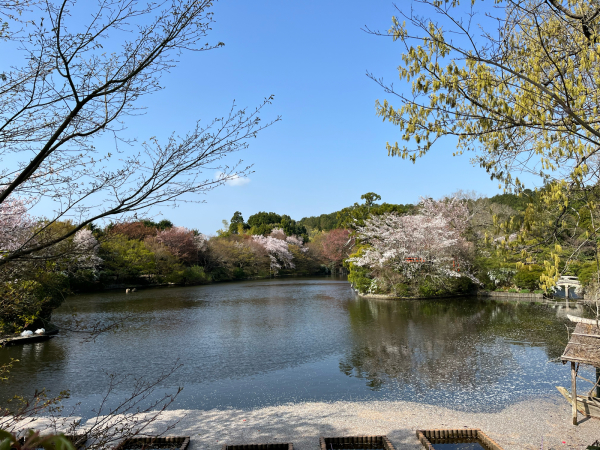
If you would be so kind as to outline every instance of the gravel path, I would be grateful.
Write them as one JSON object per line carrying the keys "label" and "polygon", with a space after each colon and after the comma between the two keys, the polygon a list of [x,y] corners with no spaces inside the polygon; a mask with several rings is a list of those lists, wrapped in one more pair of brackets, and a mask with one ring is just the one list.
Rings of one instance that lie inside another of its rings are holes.
{"label": "gravel path", "polygon": [[178,410],[166,413],[162,420],[167,421],[179,419],[177,427],[168,434],[191,436],[190,450],[219,450],[221,445],[275,442],[293,442],[295,450],[318,450],[318,436],[371,435],[388,435],[397,450],[415,450],[422,449],[415,436],[416,428],[480,428],[506,450],[540,449],[543,436],[545,450],[583,449],[600,437],[600,419],[586,419],[578,427],[570,424],[571,406],[564,400],[551,398],[547,400],[537,399],[512,405],[500,412],[485,414],[464,412],[422,404],[406,402],[368,402],[302,403],[248,410],[233,409],[202,411]]}

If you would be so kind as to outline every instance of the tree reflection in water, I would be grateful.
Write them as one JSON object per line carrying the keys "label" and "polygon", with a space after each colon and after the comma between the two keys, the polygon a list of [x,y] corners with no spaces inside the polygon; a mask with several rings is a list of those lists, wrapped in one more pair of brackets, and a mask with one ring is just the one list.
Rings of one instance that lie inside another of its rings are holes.
{"label": "tree reflection in water", "polygon": [[566,320],[558,318],[555,310],[545,305],[506,303],[469,299],[398,301],[360,299],[347,304],[353,335],[353,347],[340,361],[340,370],[348,376],[366,379],[370,389],[380,390],[390,383],[410,386],[415,392],[425,394],[433,389],[458,390],[484,389],[521,370],[520,363],[515,357],[514,346],[536,347],[544,349],[548,361],[559,357],[567,341]]}

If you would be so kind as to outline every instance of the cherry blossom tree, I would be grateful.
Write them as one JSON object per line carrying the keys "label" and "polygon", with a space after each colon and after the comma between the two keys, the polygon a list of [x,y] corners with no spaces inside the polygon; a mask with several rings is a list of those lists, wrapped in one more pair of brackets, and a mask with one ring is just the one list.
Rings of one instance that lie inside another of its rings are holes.
{"label": "cherry blossom tree", "polygon": [[285,240],[288,244],[297,246],[300,250],[301,251],[305,253],[308,251],[308,248],[304,246],[304,242],[302,238],[298,236],[294,235],[290,236],[286,236]]}
{"label": "cherry blossom tree", "polygon": [[184,262],[193,262],[198,260],[198,253],[205,242],[201,239],[197,239],[194,232],[184,227],[172,227],[159,232],[156,236],[156,241],[166,246],[171,252],[174,255]]}
{"label": "cherry blossom tree", "polygon": [[270,269],[273,273],[277,273],[281,268],[294,268],[293,255],[289,249],[289,244],[297,245],[298,241],[302,245],[301,238],[293,237],[290,243],[282,229],[276,228],[272,230],[269,236],[255,235],[251,238],[266,250],[270,260]]}
{"label": "cherry blossom tree", "polygon": [[446,197],[439,200],[434,200],[430,198],[420,197],[419,210],[420,214],[430,217],[435,217],[442,216],[450,228],[455,230],[462,236],[467,230],[470,223],[471,213],[468,208],[466,202],[461,199],[458,195],[451,197]]}
{"label": "cherry blossom tree", "polygon": [[348,258],[353,249],[355,238],[351,236],[349,231],[345,229],[334,229],[324,234],[323,238],[321,240],[321,254],[332,266],[337,267],[341,265],[346,258]]}
{"label": "cherry blossom tree", "polygon": [[27,201],[19,198],[11,198],[0,204],[0,259],[4,258],[9,252],[22,246],[31,236],[35,221],[28,213]]}
{"label": "cherry blossom tree", "polygon": [[347,260],[359,266],[371,268],[379,274],[387,270],[401,275],[402,280],[414,283],[427,277],[438,281],[449,278],[467,277],[478,284],[478,280],[470,273],[472,255],[472,245],[462,236],[468,226],[469,213],[466,207],[460,200],[453,198],[440,200],[422,199],[420,213],[415,215],[400,215],[392,213],[371,217],[365,221],[365,226],[357,228],[357,237],[364,244],[368,244],[358,255]]}
{"label": "cherry blossom tree", "polygon": [[93,235],[92,231],[88,229],[82,229],[75,233],[73,240],[75,257],[78,267],[84,269],[94,269],[102,263],[102,259],[98,256],[99,244],[98,240]]}

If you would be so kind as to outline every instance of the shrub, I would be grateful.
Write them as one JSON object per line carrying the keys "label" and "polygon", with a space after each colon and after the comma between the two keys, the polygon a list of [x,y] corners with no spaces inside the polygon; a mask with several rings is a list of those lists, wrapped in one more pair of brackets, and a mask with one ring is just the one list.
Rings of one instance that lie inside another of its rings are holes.
{"label": "shrub", "polygon": [[130,280],[135,280],[141,276],[154,274],[156,270],[155,255],[147,246],[144,242],[136,240],[131,240],[123,235],[118,234],[113,236],[101,244],[100,251],[100,256],[103,260],[103,275],[107,277],[115,276],[119,283]]}
{"label": "shrub", "polygon": [[475,287],[475,283],[470,279],[466,277],[457,278],[449,280],[449,285],[450,293],[459,294],[465,294],[473,291]]}
{"label": "shrub", "polygon": [[481,271],[476,275],[478,279],[483,285],[483,289],[487,291],[492,291],[496,290],[496,284],[491,279],[488,273],[484,271]]}
{"label": "shrub", "polygon": [[[487,271],[486,276],[493,283],[492,286],[496,289],[500,289],[504,287],[508,287],[512,285],[514,276],[518,272],[513,268],[501,267],[497,267]],[[484,282],[485,285],[485,279]]]}
{"label": "shrub", "polygon": [[513,293],[517,293],[517,290],[513,288],[510,289],[509,288],[507,292]]}
{"label": "shrub", "polygon": [[534,265],[529,265],[531,266],[526,266],[518,271],[514,277],[513,281],[518,288],[521,289],[534,290],[539,288],[540,278],[543,272],[540,266]]}
{"label": "shrub", "polygon": [[371,286],[370,270],[364,267],[358,266],[352,263],[347,265],[348,269],[349,269],[348,280],[360,293],[365,293]]}
{"label": "shrub", "polygon": [[412,293],[410,286],[404,283],[399,283],[395,285],[394,286],[393,290],[394,290],[396,296],[401,297],[409,297],[413,294]]}
{"label": "shrub", "polygon": [[427,280],[423,280],[419,285],[418,289],[420,297],[433,297],[445,293],[432,283]]}
{"label": "shrub", "polygon": [[211,276],[205,273],[204,268],[198,265],[194,265],[185,269],[184,274],[186,284],[194,284],[207,283],[211,282]]}
{"label": "shrub", "polygon": [[22,331],[26,327],[40,328],[46,326],[45,323],[50,320],[52,311],[60,305],[68,291],[68,281],[66,275],[50,272],[41,272],[36,275],[37,280],[18,280],[0,283],[0,333],[13,333]]}
{"label": "shrub", "polygon": [[522,289],[518,292],[523,293],[530,293],[530,290],[528,289]]}
{"label": "shrub", "polygon": [[597,267],[595,262],[586,262],[577,265],[577,267],[574,267],[575,271],[575,275],[577,275],[582,285],[586,286],[596,277],[597,273],[596,267]]}
{"label": "shrub", "polygon": [[166,277],[166,280],[169,282],[179,284],[203,284],[211,282],[211,276],[206,274],[203,267],[195,265],[196,266],[188,267],[182,270],[175,271]]}

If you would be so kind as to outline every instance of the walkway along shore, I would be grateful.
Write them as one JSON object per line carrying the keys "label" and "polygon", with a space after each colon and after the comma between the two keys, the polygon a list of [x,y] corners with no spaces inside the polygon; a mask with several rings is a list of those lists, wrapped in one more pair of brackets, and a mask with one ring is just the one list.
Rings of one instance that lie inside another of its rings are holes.
{"label": "walkway along shore", "polygon": [[319,450],[319,436],[387,435],[398,450],[423,450],[415,435],[416,429],[431,428],[479,428],[506,450],[539,450],[543,439],[544,449],[563,450],[583,450],[600,437],[600,420],[579,418],[580,424],[574,427],[570,422],[570,405],[557,393],[551,397],[526,400],[494,413],[481,413],[458,411],[438,406],[399,401],[337,402],[309,402],[245,410],[233,409],[201,411],[197,410],[176,410],[166,412],[156,424],[154,429],[160,429],[166,424],[178,421],[174,429],[167,433],[172,436],[191,436],[189,450],[220,450],[223,444],[239,444],[293,442],[295,450]]}

